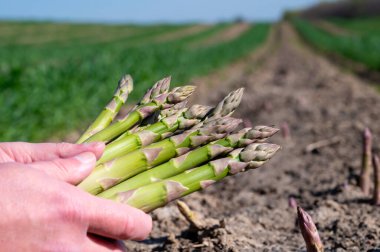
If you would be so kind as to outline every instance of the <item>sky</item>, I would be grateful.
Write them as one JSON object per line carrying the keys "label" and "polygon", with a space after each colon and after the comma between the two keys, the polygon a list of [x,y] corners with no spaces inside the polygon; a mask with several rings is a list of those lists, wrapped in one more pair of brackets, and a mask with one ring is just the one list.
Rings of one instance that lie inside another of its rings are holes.
{"label": "sky", "polygon": [[319,2],[318,0],[189,0],[185,1],[181,0],[63,0],[0,0],[0,19],[47,20],[57,21],[88,22],[127,23],[125,22],[142,23],[169,22],[169,23],[198,22],[208,22],[208,23],[233,20],[237,17],[242,17],[246,20],[253,21],[275,21],[281,18],[283,11],[291,9],[301,9],[312,5]]}

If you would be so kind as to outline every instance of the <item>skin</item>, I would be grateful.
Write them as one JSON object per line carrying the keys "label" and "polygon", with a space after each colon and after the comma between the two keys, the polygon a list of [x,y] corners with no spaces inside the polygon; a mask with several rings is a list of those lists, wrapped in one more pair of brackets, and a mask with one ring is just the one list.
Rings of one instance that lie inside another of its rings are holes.
{"label": "skin", "polygon": [[33,144],[21,143],[0,143],[0,182],[1,186],[0,209],[0,236],[1,250],[6,251],[123,251],[120,240],[141,240],[146,238],[152,227],[151,217],[140,210],[104,199],[98,198],[80,190],[74,186],[89,175],[103,151],[104,147],[103,143],[84,144],[80,145],[64,143],[58,144]]}

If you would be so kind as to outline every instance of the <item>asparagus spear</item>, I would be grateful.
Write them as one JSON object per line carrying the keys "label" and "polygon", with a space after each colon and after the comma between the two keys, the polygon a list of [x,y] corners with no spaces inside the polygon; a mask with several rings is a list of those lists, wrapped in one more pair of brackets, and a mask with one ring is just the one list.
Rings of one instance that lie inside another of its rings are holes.
{"label": "asparagus spear", "polygon": [[100,197],[111,198],[116,194],[120,192],[135,189],[153,182],[158,181],[174,176],[194,167],[196,167],[219,156],[231,151],[237,147],[243,147],[254,142],[265,140],[275,134],[279,130],[274,128],[265,126],[258,126],[252,129],[244,129],[235,134],[226,137],[196,149],[176,158],[174,158],[167,162],[139,174],[99,194]]}
{"label": "asparagus spear", "polygon": [[120,80],[117,88],[112,99],[98,116],[95,120],[87,129],[77,141],[77,143],[83,143],[87,139],[105,128],[110,125],[113,120],[119,111],[121,107],[126,101],[129,95],[133,89],[133,81],[130,75],[124,75]]}
{"label": "asparagus spear", "polygon": [[380,205],[380,159],[378,155],[374,153],[372,161],[373,162],[374,178],[374,183],[373,200],[373,204],[378,205],[376,206]]}
{"label": "asparagus spear", "polygon": [[147,212],[149,212],[170,202],[198,190],[203,189],[217,181],[221,180],[228,175],[233,175],[248,169],[258,168],[273,156],[280,147],[278,145],[265,143],[255,143],[248,146],[244,149],[235,149],[230,155],[230,157],[223,158],[212,161],[207,164],[182,173],[168,179],[144,186],[137,189],[121,192],[115,195],[110,199],[133,206]]}
{"label": "asparagus spear", "polygon": [[144,127],[141,131],[121,137],[107,145],[102,156],[98,162],[98,164],[106,162],[118,157],[120,157],[141,147],[146,146],[154,142],[156,142],[164,138],[169,134],[174,132],[178,129],[186,129],[191,127],[200,122],[200,121],[210,109],[208,106],[194,105],[189,110],[183,109],[176,114],[165,118],[154,124]]}
{"label": "asparagus spear", "polygon": [[[164,93],[153,97],[149,102],[145,102],[139,105],[134,109],[126,116],[98,133],[89,138],[86,142],[101,141],[109,141],[113,139],[129,129],[156,111],[163,108],[167,108],[177,103],[181,102],[190,96],[193,92],[195,88],[194,86],[182,86],[184,87],[175,88],[169,93]],[[155,89],[152,90],[152,95],[157,93]],[[145,97],[143,100],[146,101]]]}
{"label": "asparagus spear", "polygon": [[312,219],[309,214],[300,207],[297,207],[298,222],[301,230],[302,235],[306,244],[307,252],[323,252],[324,250],[323,245],[319,236],[318,231]]}
{"label": "asparagus spear", "polygon": [[362,167],[360,179],[360,186],[364,194],[369,194],[370,186],[370,174],[372,166],[372,136],[371,131],[367,128],[366,128],[363,133],[363,140],[362,161]]}
{"label": "asparagus spear", "polygon": [[186,131],[181,134],[173,136],[164,140],[134,151],[124,156],[107,162],[103,164],[98,165],[90,175],[78,185],[82,189],[93,194],[97,194],[131,177],[148,169],[163,163],[176,156],[181,155],[189,151],[190,149],[224,137],[226,133],[230,133],[241,123],[241,119],[226,117],[214,120],[209,122],[199,129]]}

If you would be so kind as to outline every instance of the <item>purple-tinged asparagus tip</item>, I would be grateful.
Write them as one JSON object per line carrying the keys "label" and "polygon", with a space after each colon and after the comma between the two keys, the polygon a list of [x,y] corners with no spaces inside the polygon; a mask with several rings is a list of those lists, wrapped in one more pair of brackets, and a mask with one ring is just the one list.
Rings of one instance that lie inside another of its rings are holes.
{"label": "purple-tinged asparagus tip", "polygon": [[375,205],[380,205],[380,159],[378,155],[376,154],[374,154],[372,159],[374,172],[374,185],[373,204]]}
{"label": "purple-tinged asparagus tip", "polygon": [[289,139],[291,137],[290,132],[290,128],[287,122],[283,122],[281,125],[281,129],[282,137],[285,139]]}
{"label": "purple-tinged asparagus tip", "polygon": [[298,204],[297,203],[294,197],[289,197],[288,200],[288,206],[293,209],[297,209]]}
{"label": "purple-tinged asparagus tip", "polygon": [[173,104],[175,104],[181,102],[185,100],[194,92],[196,88],[195,86],[188,85],[186,86],[178,87],[173,89],[167,97],[168,103]]}
{"label": "purple-tinged asparagus tip", "polygon": [[126,93],[131,93],[133,89],[133,81],[132,77],[128,74],[127,74],[123,76],[122,77],[118,83],[119,88],[123,90],[123,92],[126,91]]}
{"label": "purple-tinged asparagus tip", "polygon": [[247,132],[245,137],[249,139],[263,139],[271,137],[279,131],[279,129],[267,126],[255,126],[255,127]]}
{"label": "purple-tinged asparagus tip", "polygon": [[306,245],[307,251],[308,252],[323,252],[324,250],[318,231],[312,219],[309,214],[300,207],[298,205],[297,209],[297,213],[299,226]]}

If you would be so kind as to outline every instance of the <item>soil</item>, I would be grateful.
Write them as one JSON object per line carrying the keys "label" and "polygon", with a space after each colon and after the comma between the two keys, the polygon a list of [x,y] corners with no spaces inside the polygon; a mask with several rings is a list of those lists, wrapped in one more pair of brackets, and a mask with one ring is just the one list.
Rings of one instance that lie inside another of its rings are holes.
{"label": "soil", "polygon": [[[243,85],[246,89],[242,104],[236,114],[250,121],[254,125],[275,125],[284,129],[288,126],[290,135],[284,138],[280,132],[270,141],[282,145],[282,150],[262,168],[231,177],[202,191],[189,196],[183,199],[202,219],[213,224],[206,230],[195,230],[190,227],[173,203],[152,213],[154,220],[154,229],[150,238],[142,242],[126,242],[127,249],[139,251],[305,251],[305,246],[296,222],[296,210],[289,205],[289,199],[294,200],[311,215],[318,228],[326,251],[380,251],[380,209],[370,203],[371,196],[363,194],[357,186],[361,162],[361,137],[363,129],[369,125],[374,135],[375,150],[378,150],[380,133],[379,116],[380,96],[371,85],[341,69],[303,45],[289,24],[280,24],[271,35],[272,47],[268,47],[257,56],[257,52],[227,68],[194,81],[208,84],[202,86],[198,96],[198,102],[215,103],[231,90]],[[322,140],[328,140],[334,137],[340,139],[331,144],[309,152],[304,149],[310,144]]]}

